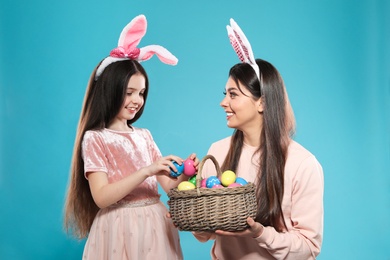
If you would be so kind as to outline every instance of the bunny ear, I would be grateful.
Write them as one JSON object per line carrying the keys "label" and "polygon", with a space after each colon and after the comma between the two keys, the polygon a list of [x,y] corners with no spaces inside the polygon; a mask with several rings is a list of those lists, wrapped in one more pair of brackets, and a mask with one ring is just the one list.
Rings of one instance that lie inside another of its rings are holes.
{"label": "bunny ear", "polygon": [[140,49],[140,53],[137,60],[140,61],[144,61],[149,60],[155,53],[159,59],[164,63],[171,65],[175,65],[178,63],[178,59],[171,53],[166,49],[163,47],[159,45],[150,45],[143,47]]}
{"label": "bunny ear", "polygon": [[125,27],[122,31],[120,35],[120,37],[118,41],[118,46],[122,47],[126,50],[132,49],[137,47],[137,46],[140,42],[142,38],[146,33],[147,27],[147,21],[145,16],[143,15],[138,15],[127,25]]}
{"label": "bunny ear", "polygon": [[157,45],[152,45],[141,48],[137,47],[143,37],[146,33],[147,25],[147,21],[145,15],[137,15],[131,22],[125,26],[120,35],[118,42],[118,46],[111,51],[109,56],[104,59],[98,67],[95,74],[95,80],[97,80],[107,66],[116,61],[131,59],[130,60],[144,61],[150,59],[155,53],[160,60],[164,63],[172,65],[176,65],[179,60],[166,49],[161,46]]}
{"label": "bunny ear", "polygon": [[250,61],[251,63],[255,63],[255,60],[251,46],[247,38],[241,29],[236,22],[232,19],[230,19],[230,23],[235,36],[244,51],[244,52],[246,59]]}
{"label": "bunny ear", "polygon": [[255,71],[260,81],[260,75],[259,68],[254,57],[251,46],[248,40],[243,32],[236,22],[232,19],[230,19],[230,25],[231,26],[227,25],[228,36],[230,40],[230,42],[233,48],[237,54],[241,62],[250,64]]}
{"label": "bunny ear", "polygon": [[246,62],[246,56],[244,53],[244,51],[238,41],[232,28],[228,25],[229,26],[226,26],[228,32],[228,36],[231,44],[234,50],[238,56],[241,62]]}

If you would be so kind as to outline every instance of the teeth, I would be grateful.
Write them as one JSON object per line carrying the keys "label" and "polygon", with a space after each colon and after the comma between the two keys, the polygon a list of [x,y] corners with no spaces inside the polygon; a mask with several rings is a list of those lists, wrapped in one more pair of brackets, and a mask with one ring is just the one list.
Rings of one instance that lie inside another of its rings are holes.
{"label": "teeth", "polygon": [[226,116],[232,116],[234,114],[230,112],[225,113],[228,115]]}

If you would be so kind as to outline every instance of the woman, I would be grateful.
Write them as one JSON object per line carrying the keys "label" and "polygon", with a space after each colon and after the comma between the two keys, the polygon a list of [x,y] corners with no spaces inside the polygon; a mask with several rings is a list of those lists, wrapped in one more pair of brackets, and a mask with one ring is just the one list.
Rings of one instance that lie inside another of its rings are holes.
{"label": "woman", "polygon": [[[249,228],[239,232],[229,232],[218,230],[214,233],[200,232],[193,233],[199,241],[204,242],[210,239],[215,239],[211,252],[212,259],[315,259],[321,250],[323,225],[323,172],[321,166],[315,157],[309,151],[292,139],[295,124],[293,113],[282,78],[274,66],[268,62],[260,59],[254,60],[249,43],[238,26],[232,20],[233,35],[229,35],[233,46],[237,53],[244,63],[235,64],[230,70],[225,89],[225,96],[220,105],[225,110],[228,127],[235,129],[233,135],[212,144],[207,153],[213,155],[221,166],[222,171],[233,170],[236,175],[256,184],[256,193],[258,200],[257,214],[255,219],[247,218]],[[203,169],[203,179],[216,174],[214,166],[210,162],[206,162]],[[239,49],[248,51],[239,54]]]}

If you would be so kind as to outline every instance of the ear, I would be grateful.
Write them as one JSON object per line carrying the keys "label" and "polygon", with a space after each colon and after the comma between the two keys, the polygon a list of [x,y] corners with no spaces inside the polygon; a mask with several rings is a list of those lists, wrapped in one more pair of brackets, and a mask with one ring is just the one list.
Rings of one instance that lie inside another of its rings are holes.
{"label": "ear", "polygon": [[120,46],[127,50],[129,50],[135,48],[140,42],[143,37],[146,33],[147,25],[147,21],[145,16],[144,15],[140,15],[136,17],[128,24],[125,27],[122,31],[120,37],[118,41],[118,46]]}
{"label": "ear", "polygon": [[261,96],[257,102],[258,104],[257,103],[258,107],[258,111],[259,113],[263,113],[264,109],[265,101],[264,102],[264,98],[262,95],[262,98]]}
{"label": "ear", "polygon": [[155,55],[164,63],[170,65],[176,65],[178,62],[178,60],[173,54],[163,47],[158,45],[150,45],[143,47],[140,49],[140,53],[138,59],[140,61],[145,61],[149,59],[154,55]]}
{"label": "ear", "polygon": [[[230,29],[228,25],[227,27],[228,33],[230,40],[235,39],[235,44],[239,45],[241,50],[241,55],[243,55],[244,59],[242,62],[253,64],[255,64],[256,63],[252,49],[250,44],[247,38],[241,29],[235,21],[231,17],[230,22]],[[235,47],[233,46],[236,52],[237,51]]]}
{"label": "ear", "polygon": [[242,63],[245,63],[246,61],[246,55],[243,49],[243,47],[238,40],[233,29],[233,28],[228,25],[229,26],[226,26],[228,32],[228,36],[231,44],[238,57]]}

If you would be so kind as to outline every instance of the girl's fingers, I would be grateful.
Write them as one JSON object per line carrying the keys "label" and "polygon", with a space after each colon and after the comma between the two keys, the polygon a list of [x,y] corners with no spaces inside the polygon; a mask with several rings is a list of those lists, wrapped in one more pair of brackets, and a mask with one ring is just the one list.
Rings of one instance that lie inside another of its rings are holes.
{"label": "girl's fingers", "polygon": [[197,158],[196,159],[196,155],[197,154],[193,153],[188,157],[191,159],[195,161]]}
{"label": "girl's fingers", "polygon": [[164,157],[171,162],[172,161],[174,161],[180,165],[182,164],[184,160],[181,158],[177,156],[173,155],[168,155],[170,156]]}

